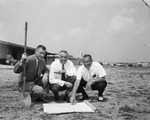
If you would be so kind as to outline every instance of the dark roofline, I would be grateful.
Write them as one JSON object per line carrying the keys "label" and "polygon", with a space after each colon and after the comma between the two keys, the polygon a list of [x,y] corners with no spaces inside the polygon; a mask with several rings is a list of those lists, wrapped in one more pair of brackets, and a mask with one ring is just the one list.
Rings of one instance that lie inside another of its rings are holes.
{"label": "dark roofline", "polygon": [[[23,47],[25,46],[17,44],[13,43],[0,40],[0,43],[7,45],[13,46],[21,48],[25,48]],[[47,51],[47,55],[56,55],[56,53],[51,53]],[[37,48],[29,47],[27,45],[27,49],[34,50]]]}
{"label": "dark roofline", "polygon": [[[0,40],[0,43],[7,45],[18,47],[23,48],[25,47],[22,45],[17,44],[13,43]],[[27,45],[28,50],[29,49],[35,50],[35,48],[29,47]]]}

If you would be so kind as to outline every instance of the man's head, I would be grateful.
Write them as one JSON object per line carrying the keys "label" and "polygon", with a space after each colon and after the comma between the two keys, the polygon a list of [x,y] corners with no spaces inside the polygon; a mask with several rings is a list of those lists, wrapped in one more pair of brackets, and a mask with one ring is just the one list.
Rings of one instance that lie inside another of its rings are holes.
{"label": "man's head", "polygon": [[83,62],[84,66],[88,69],[90,68],[93,61],[93,60],[90,54],[85,54],[83,57]]}
{"label": "man's head", "polygon": [[35,57],[36,55],[37,59],[41,59],[44,58],[44,57],[46,53],[46,47],[42,45],[38,45],[35,51]]}
{"label": "man's head", "polygon": [[68,58],[68,52],[65,50],[61,50],[59,53],[59,59],[61,64],[65,64],[67,62]]}

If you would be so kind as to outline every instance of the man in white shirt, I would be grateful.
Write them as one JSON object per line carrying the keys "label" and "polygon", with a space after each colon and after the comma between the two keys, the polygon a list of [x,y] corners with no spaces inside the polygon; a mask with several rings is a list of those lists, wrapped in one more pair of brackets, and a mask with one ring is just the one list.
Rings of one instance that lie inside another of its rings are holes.
{"label": "man in white shirt", "polygon": [[69,92],[72,90],[74,83],[76,79],[76,68],[75,68],[73,63],[68,59],[68,52],[65,50],[61,50],[59,53],[59,59],[54,61],[51,65],[49,78],[50,86],[51,91],[54,93],[54,101],[57,101],[59,99],[59,95],[58,92],[61,91],[66,90],[64,97],[64,101],[69,102],[70,102],[69,98],[68,97]]}
{"label": "man in white shirt", "polygon": [[97,90],[98,92],[98,99],[99,101],[103,101],[103,93],[107,85],[107,83],[105,79],[105,77],[106,73],[104,69],[101,65],[101,64],[97,62],[93,62],[91,55],[87,54],[86,53],[83,57],[83,65],[78,68],[76,81],[73,89],[72,95],[70,99],[70,101],[72,104],[76,102],[76,93],[82,93],[82,97],[81,100],[89,99],[89,97],[85,91],[84,88],[88,86],[91,87],[92,90]]}

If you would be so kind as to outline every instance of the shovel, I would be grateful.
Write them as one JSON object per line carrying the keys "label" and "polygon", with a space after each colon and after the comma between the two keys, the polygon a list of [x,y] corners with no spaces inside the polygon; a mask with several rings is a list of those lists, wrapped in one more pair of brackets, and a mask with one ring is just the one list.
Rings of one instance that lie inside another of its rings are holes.
{"label": "shovel", "polygon": [[[26,59],[24,59],[24,67],[23,76],[24,74],[23,79],[23,101],[25,106],[29,108],[31,106],[32,102],[31,101],[30,92],[25,92],[25,90],[26,84],[25,86],[26,78]],[[27,43],[27,28],[28,24],[29,23],[25,22],[25,36],[24,49],[24,53],[26,53]]]}

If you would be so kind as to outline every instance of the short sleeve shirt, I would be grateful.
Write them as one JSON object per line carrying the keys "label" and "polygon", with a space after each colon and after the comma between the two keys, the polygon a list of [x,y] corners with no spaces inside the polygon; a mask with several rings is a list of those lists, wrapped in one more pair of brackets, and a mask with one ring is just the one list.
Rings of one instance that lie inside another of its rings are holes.
{"label": "short sleeve shirt", "polygon": [[96,62],[92,62],[90,69],[88,69],[83,65],[78,68],[77,75],[77,80],[81,80],[83,78],[86,82],[87,80],[87,82],[95,76],[103,77],[107,74],[106,73],[104,69],[100,63]]}

